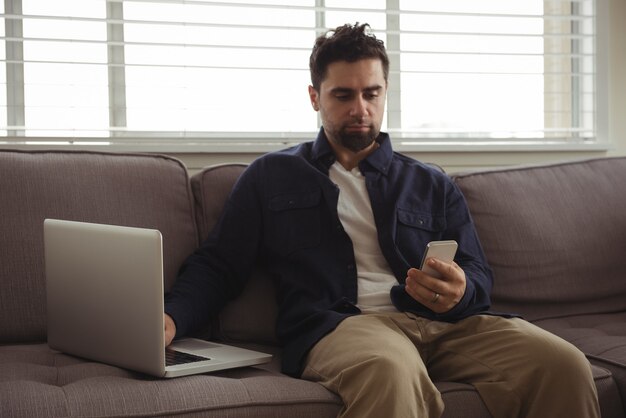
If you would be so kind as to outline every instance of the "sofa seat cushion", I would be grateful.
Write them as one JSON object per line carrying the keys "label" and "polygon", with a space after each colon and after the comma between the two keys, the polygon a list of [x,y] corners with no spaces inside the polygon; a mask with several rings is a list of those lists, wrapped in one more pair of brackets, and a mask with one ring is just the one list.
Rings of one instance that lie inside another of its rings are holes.
{"label": "sofa seat cushion", "polygon": [[[166,415],[208,417],[243,416],[272,418],[285,417],[335,418],[342,407],[341,399],[317,384],[279,374],[279,351],[271,363],[253,367],[234,369],[217,373],[170,379],[157,379],[108,365],[86,361],[51,350],[45,345],[27,345],[0,346],[0,417],[88,417],[161,416]],[[489,413],[475,389],[469,384],[440,382],[436,384],[448,406],[443,418],[490,418]],[[254,349],[266,349],[266,346],[250,345]]]}
{"label": "sofa seat cushion", "polygon": [[[318,384],[288,377],[279,373],[278,354],[272,363],[259,366],[228,370],[219,373],[191,376],[174,379],[157,379],[108,365],[86,361],[51,350],[45,344],[0,346],[0,416],[17,418],[26,417],[98,417],[153,416],[210,417],[243,416],[272,418],[289,417],[334,418],[342,407],[341,400]],[[471,384],[438,382],[437,386],[447,406],[442,418],[490,418],[489,412]],[[623,418],[623,410],[611,374],[601,367],[593,367],[604,418]],[[259,349],[268,347],[253,346]]]}
{"label": "sofa seat cushion", "polygon": [[251,367],[211,374],[198,375],[172,379],[158,379],[103,364],[86,361],[50,350],[45,344],[0,346],[0,417],[71,417],[162,416],[166,415],[216,417],[234,416],[275,417],[335,417],[341,406],[341,400],[318,384],[292,378],[266,370]]}
{"label": "sofa seat cushion", "polygon": [[571,342],[588,355],[592,357],[601,357],[622,367],[626,368],[626,313],[605,314],[584,315],[535,321],[535,324]]}

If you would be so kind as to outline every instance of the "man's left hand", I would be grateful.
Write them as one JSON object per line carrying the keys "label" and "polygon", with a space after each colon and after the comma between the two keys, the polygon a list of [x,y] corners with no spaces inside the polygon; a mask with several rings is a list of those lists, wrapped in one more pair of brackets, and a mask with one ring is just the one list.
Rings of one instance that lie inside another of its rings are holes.
{"label": "man's left hand", "polygon": [[436,313],[443,313],[450,310],[459,303],[465,293],[466,285],[466,277],[464,271],[454,262],[444,262],[435,258],[431,258],[427,260],[428,265],[441,274],[441,278],[436,278],[425,273],[418,269],[414,268],[409,269],[407,273],[406,284],[405,288],[407,293],[416,300]]}

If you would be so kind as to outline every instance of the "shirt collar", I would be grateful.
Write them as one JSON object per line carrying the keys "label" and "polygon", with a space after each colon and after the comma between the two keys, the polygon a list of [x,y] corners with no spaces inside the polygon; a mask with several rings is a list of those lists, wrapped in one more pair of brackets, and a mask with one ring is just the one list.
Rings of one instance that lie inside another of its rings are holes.
{"label": "shirt collar", "polygon": [[[363,173],[367,172],[369,167],[386,175],[391,164],[393,153],[390,137],[387,133],[381,132],[376,140],[381,145],[358,165]],[[311,157],[315,161],[319,161],[328,169],[336,160],[335,156],[326,136],[323,128],[321,128],[316,139],[313,144]]]}

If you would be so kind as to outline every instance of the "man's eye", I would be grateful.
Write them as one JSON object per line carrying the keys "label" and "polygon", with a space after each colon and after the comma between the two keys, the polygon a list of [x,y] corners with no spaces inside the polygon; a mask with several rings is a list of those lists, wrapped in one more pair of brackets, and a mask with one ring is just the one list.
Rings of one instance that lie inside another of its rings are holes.
{"label": "man's eye", "polygon": [[365,99],[368,100],[373,100],[377,98],[378,97],[378,93],[366,93],[365,95]]}
{"label": "man's eye", "polygon": [[346,101],[350,99],[350,95],[344,94],[337,94],[339,95],[335,95],[336,99],[340,100],[341,101]]}

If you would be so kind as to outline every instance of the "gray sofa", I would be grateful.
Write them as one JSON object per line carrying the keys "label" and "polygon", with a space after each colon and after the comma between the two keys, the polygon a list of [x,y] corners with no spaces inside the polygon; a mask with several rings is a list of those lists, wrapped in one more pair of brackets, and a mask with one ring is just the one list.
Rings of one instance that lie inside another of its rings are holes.
{"label": "gray sofa", "polygon": [[[341,408],[341,400],[317,384],[287,377],[279,372],[280,349],[272,332],[276,309],[271,280],[259,270],[251,279],[243,294],[227,306],[205,332],[205,336],[274,353],[271,364],[164,381],[56,352],[47,347],[42,222],[47,217],[155,228],[163,232],[167,288],[174,282],[178,266],[211,229],[236,178],[246,166],[234,164],[210,167],[189,178],[186,168],[178,160],[164,156],[116,154],[90,152],[0,151],[0,417],[106,417],[129,416],[247,417],[334,417]],[[537,324],[573,342],[587,354],[592,362],[604,418],[626,417],[621,399],[626,399],[626,213],[626,157],[466,174],[452,176],[467,198],[489,261],[495,271],[494,308],[522,313]],[[489,418],[488,412],[472,387],[461,382],[436,382],[446,402],[445,418]]]}

